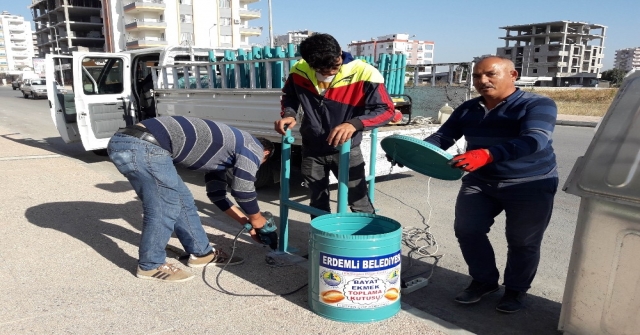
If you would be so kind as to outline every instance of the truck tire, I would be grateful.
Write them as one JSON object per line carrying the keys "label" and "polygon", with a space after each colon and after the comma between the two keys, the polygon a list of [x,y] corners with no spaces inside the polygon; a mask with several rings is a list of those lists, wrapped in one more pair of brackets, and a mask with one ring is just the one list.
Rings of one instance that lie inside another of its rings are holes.
{"label": "truck tire", "polygon": [[98,149],[96,150],[92,150],[93,153],[98,156],[108,156],[108,153],[107,149]]}
{"label": "truck tire", "polygon": [[17,88],[16,87],[12,87],[13,90],[17,90]]}
{"label": "truck tire", "polygon": [[273,173],[273,169],[269,161],[261,165],[256,175],[256,180],[254,184],[256,189],[268,186],[274,184]]}
{"label": "truck tire", "polygon": [[29,98],[28,94],[27,94],[23,92],[23,97],[24,99],[28,99]]}

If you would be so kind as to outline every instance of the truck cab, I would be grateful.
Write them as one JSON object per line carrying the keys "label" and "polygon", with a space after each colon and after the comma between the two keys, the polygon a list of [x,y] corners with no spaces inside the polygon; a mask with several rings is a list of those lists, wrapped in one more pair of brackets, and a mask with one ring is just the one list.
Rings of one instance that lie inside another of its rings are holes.
{"label": "truck cab", "polygon": [[107,145],[110,138],[118,129],[156,115],[151,78],[151,66],[171,65],[181,61],[208,60],[210,49],[182,47],[163,47],[116,53],[74,52],[71,56],[46,54],[46,90],[52,119],[62,138],[66,143],[81,142],[85,149],[90,151],[103,150]]}

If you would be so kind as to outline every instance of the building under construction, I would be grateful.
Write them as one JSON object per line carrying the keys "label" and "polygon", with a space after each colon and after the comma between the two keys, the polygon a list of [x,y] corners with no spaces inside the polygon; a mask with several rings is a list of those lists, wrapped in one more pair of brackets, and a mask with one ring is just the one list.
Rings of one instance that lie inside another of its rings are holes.
{"label": "building under construction", "polygon": [[35,25],[36,44],[37,48],[36,53],[41,57],[48,53],[59,54],[69,54],[74,51],[104,51],[105,39],[103,33],[103,24],[101,16],[102,5],[100,0],[32,0],[30,7]]}
{"label": "building under construction", "polygon": [[607,27],[602,25],[569,21],[557,21],[542,23],[507,26],[499,28],[506,30],[506,36],[499,38],[505,40],[505,46],[497,49],[497,55],[511,59],[514,63],[520,76],[529,78],[536,77],[542,79],[541,83],[552,86],[568,86],[573,85],[590,86],[595,84],[600,76],[600,71],[603,65],[605,32]]}

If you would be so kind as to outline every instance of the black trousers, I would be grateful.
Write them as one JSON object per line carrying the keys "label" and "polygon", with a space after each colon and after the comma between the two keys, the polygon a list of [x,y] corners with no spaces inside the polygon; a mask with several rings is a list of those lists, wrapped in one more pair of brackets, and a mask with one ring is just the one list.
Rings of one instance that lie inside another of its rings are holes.
{"label": "black trousers", "polygon": [[[310,206],[316,208],[330,212],[329,172],[333,172],[336,177],[338,176],[339,153],[327,155],[321,155],[305,154],[303,151],[303,156],[301,170],[304,180],[310,191]],[[353,212],[374,213],[374,209],[368,196],[364,162],[360,147],[358,146],[350,150],[349,174],[348,189],[348,204]]]}
{"label": "black trousers", "polygon": [[506,216],[506,236],[508,248],[507,262],[504,277],[504,286],[509,289],[525,292],[529,289],[536,273],[540,258],[540,248],[544,233],[550,221],[554,198],[558,185],[558,177],[553,177],[518,183],[488,183],[468,175],[463,178],[463,182],[456,201],[454,230],[464,258],[468,266],[470,275],[474,280],[485,283],[498,283],[499,275],[496,265],[494,251],[487,235],[497,215],[504,211]]}

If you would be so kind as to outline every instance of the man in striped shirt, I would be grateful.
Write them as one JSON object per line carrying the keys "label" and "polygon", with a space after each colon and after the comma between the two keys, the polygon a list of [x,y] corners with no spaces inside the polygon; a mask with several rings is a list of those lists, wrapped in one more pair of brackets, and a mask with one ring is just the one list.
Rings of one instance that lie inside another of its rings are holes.
{"label": "man in striped shirt", "polygon": [[[144,120],[139,124],[120,129],[111,139],[108,145],[109,157],[118,169],[130,182],[143,204],[144,215],[136,277],[167,282],[180,282],[192,279],[193,275],[165,262],[166,256],[165,248],[173,231],[190,256],[187,264],[191,267],[203,267],[211,263],[232,265],[242,263],[244,259],[237,257],[229,260],[229,256],[221,250],[213,249],[203,228],[191,193],[178,174],[174,165],[204,172],[207,195],[216,206],[242,225],[249,222],[254,228],[249,233],[257,241],[256,230],[264,226],[266,222],[259,209],[254,183],[259,166],[267,160],[274,148],[271,142],[263,138],[256,138],[245,132],[218,122],[191,117],[175,116],[165,116]],[[231,194],[236,200],[239,208],[232,204],[226,196],[228,183],[226,173],[229,169],[233,176],[230,182]]]}
{"label": "man in striped shirt", "polygon": [[446,150],[464,135],[467,142],[467,152],[452,158],[452,166],[469,172],[462,180],[462,184],[456,203],[454,230],[472,278],[471,284],[455,298],[458,303],[469,304],[478,302],[482,296],[497,291],[500,274],[496,266],[494,252],[487,235],[497,215],[504,211],[506,215],[506,234],[508,249],[507,263],[504,275],[505,292],[496,309],[506,313],[518,312],[524,305],[524,300],[536,273],[540,257],[540,247],[544,232],[550,220],[558,181],[556,161],[551,136],[556,122],[557,108],[552,99],[519,90],[514,84],[518,74],[510,60],[494,56],[479,61],[473,71],[474,86],[481,96],[467,101],[458,107],[436,133],[424,140]]}

